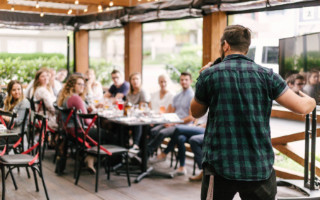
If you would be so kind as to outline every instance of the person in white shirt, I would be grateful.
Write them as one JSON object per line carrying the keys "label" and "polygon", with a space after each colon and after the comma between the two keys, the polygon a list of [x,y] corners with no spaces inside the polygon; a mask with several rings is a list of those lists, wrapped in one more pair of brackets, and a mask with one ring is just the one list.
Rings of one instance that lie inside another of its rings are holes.
{"label": "person in white shirt", "polygon": [[149,105],[152,110],[161,113],[168,112],[169,107],[172,105],[173,95],[167,88],[167,87],[169,80],[168,76],[164,75],[160,75],[158,78],[158,82],[160,87],[160,90],[156,92],[152,93],[151,98],[150,104]]}
{"label": "person in white shirt", "polygon": [[[93,69],[89,69],[86,74],[86,79],[87,79],[86,83],[87,95],[87,99],[90,103],[94,101],[97,101],[102,100],[103,98],[103,90],[102,86],[100,82],[96,81],[96,78],[95,73]],[[96,103],[98,102],[94,102]]]}

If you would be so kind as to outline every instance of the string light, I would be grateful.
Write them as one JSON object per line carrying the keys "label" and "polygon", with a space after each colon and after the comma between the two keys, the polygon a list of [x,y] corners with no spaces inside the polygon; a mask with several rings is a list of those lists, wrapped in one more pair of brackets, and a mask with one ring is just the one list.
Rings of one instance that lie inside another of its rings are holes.
{"label": "string light", "polygon": [[14,11],[14,6],[12,4],[11,9],[11,11]]}
{"label": "string light", "polygon": [[72,10],[71,7],[68,11],[68,15],[72,14]]}
{"label": "string light", "polygon": [[37,0],[36,5],[35,7],[38,8],[40,7],[38,2]]}
{"label": "string light", "polygon": [[86,8],[82,11],[87,12],[89,10]]}
{"label": "string light", "polygon": [[102,12],[102,6],[100,4],[98,7],[98,11],[101,12]]}
{"label": "string light", "polygon": [[109,11],[111,9],[108,7],[104,10]]}
{"label": "string light", "polygon": [[44,15],[43,11],[41,11],[40,16],[41,17],[45,16]]}
{"label": "string light", "polygon": [[109,6],[113,6],[114,5],[113,0],[110,0],[109,5]]}
{"label": "string light", "polygon": [[79,3],[79,1],[77,0],[75,0],[75,4],[78,5]]}

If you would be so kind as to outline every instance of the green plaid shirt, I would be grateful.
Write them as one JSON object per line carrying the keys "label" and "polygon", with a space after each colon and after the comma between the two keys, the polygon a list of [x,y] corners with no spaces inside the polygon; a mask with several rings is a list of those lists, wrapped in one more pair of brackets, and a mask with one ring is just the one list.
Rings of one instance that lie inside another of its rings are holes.
{"label": "green plaid shirt", "polygon": [[256,64],[244,55],[233,54],[228,56],[220,63],[210,68],[203,71],[198,78],[196,85],[195,99],[199,104],[209,105],[209,111],[203,146],[203,164],[207,164],[211,165],[216,173],[228,179],[237,180],[255,181],[268,179],[271,174],[274,161],[274,154],[271,142],[269,121],[272,107],[272,101],[285,92],[288,88],[285,81],[277,74],[270,69],[262,67]]}

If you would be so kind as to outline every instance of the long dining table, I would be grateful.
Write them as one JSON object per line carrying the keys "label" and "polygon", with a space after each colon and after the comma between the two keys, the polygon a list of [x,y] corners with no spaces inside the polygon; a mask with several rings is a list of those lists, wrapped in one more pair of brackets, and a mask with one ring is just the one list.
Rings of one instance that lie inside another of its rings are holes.
{"label": "long dining table", "polygon": [[108,117],[108,115],[104,114],[99,114],[99,116],[105,118],[109,122],[125,127],[142,126],[142,133],[140,145],[141,157],[141,164],[140,166],[141,172],[135,180],[135,184],[136,183],[140,182],[143,178],[149,175],[153,169],[153,167],[148,168],[147,161],[148,163],[147,142],[147,137],[149,129],[148,127],[152,124],[159,124],[176,123],[180,123],[184,122],[175,114],[173,113],[169,113],[167,114],[163,114],[149,115],[143,116],[145,115],[139,116],[129,117],[125,116],[115,117]]}

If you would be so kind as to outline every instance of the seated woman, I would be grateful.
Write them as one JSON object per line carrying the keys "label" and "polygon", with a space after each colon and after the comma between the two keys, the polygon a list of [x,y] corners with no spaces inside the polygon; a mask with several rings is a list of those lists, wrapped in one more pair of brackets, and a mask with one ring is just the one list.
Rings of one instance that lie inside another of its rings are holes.
{"label": "seated woman", "polygon": [[[144,104],[148,104],[150,100],[148,93],[147,93],[142,89],[141,74],[139,73],[134,73],[129,76],[130,90],[126,97],[128,104],[129,102],[133,105],[139,106],[141,108],[142,105]],[[141,126],[135,126],[133,130],[133,146],[132,148],[136,150],[140,148],[139,147],[140,139],[142,134],[142,130]]]}
{"label": "seated woman", "polygon": [[[177,143],[178,147],[178,156],[180,164],[180,166],[174,173],[174,175],[186,175],[187,172],[185,166],[185,151],[186,153],[185,144],[183,143],[187,142],[192,143],[194,147],[195,146],[193,141],[190,140],[195,136],[204,134],[207,120],[207,114],[202,117],[196,120],[195,121],[193,125],[177,125],[174,133],[166,149],[158,155],[156,159],[151,161],[152,163],[163,161],[166,159],[167,154],[171,152],[174,148]],[[197,148],[192,148],[192,150],[196,150],[196,152],[194,152],[195,157],[195,161],[196,161],[200,169],[201,169],[201,157],[202,153],[200,148],[200,153]]]}
{"label": "seated woman", "polygon": [[95,73],[93,69],[89,69],[86,73],[87,82],[86,80],[87,97],[88,103],[92,103],[96,104],[98,102],[95,102],[103,99],[103,91],[101,83],[96,80],[96,78]]}
{"label": "seated woman", "polygon": [[168,112],[170,106],[171,106],[173,98],[173,94],[169,91],[168,91],[167,87],[169,79],[166,75],[161,75],[158,77],[158,81],[160,88],[160,90],[156,92],[151,95],[151,100],[149,105],[152,110],[161,113]]}
{"label": "seated woman", "polygon": [[[41,68],[43,69],[38,70],[36,74],[33,86],[33,90],[32,92],[34,101],[43,100],[44,104],[45,104],[46,114],[48,118],[48,125],[51,129],[56,130],[58,126],[56,122],[55,110],[53,104],[56,100],[56,98],[49,83],[49,70],[45,68]],[[41,111],[40,109],[40,113],[43,113],[42,109]]]}
{"label": "seated woman", "polygon": [[[17,117],[14,120],[14,125],[13,129],[17,129],[20,131],[23,121],[24,116],[27,108],[30,108],[30,102],[25,98],[24,98],[22,85],[19,81],[15,80],[11,80],[8,84],[7,89],[7,95],[4,101],[4,105],[3,109],[6,111],[11,111],[17,113]],[[11,118],[6,116],[1,117],[3,118],[6,123],[11,121]],[[17,138],[9,138],[10,142],[13,142],[17,140]],[[27,124],[26,122],[25,127]]]}
{"label": "seated woman", "polygon": [[[84,103],[85,95],[85,80],[83,76],[74,74],[69,77],[65,85],[61,91],[61,92],[57,101],[57,105],[61,107],[68,108],[74,108],[81,111],[81,113],[85,114],[88,113],[85,102]],[[88,156],[87,156],[85,160],[86,163],[93,173],[95,173],[95,170],[93,165],[94,163],[94,157]],[[96,141],[98,140],[98,134],[96,128],[92,127],[89,131],[88,135],[93,139]],[[68,128],[74,128],[74,123],[71,118],[68,124]],[[91,119],[85,119],[84,122],[87,126],[91,123]],[[102,141],[106,140],[104,136],[107,134],[101,134],[102,137],[101,140]]]}
{"label": "seated woman", "polygon": [[307,74],[307,83],[303,88],[303,92],[312,97],[316,100],[317,104],[319,101],[319,90],[318,86],[319,80],[319,71],[315,69],[311,69]]}

